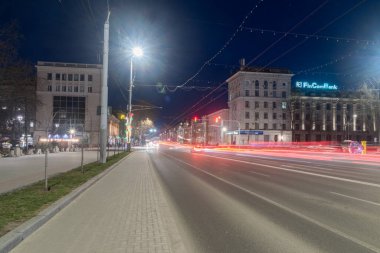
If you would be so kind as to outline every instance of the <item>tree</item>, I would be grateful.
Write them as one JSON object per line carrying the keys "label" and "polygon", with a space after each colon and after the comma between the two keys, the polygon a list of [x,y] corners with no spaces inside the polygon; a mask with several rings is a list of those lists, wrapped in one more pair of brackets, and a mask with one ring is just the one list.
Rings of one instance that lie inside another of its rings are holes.
{"label": "tree", "polygon": [[35,113],[36,97],[35,93],[36,83],[33,66],[29,63],[19,58],[17,54],[17,48],[22,36],[19,34],[17,24],[13,22],[0,28],[0,138],[8,137],[15,141],[19,139],[22,134],[29,133],[30,129],[30,122],[34,122]]}

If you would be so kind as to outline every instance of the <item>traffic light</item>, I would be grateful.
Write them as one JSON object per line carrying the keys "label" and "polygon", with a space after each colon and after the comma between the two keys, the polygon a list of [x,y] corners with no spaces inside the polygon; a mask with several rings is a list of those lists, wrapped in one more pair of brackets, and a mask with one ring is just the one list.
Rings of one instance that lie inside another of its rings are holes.
{"label": "traffic light", "polygon": [[198,121],[198,117],[196,116],[194,116],[193,120],[196,124]]}

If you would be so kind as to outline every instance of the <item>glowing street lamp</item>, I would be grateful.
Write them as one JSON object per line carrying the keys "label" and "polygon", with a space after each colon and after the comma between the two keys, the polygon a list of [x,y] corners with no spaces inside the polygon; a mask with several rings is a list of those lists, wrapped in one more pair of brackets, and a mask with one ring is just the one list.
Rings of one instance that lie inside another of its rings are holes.
{"label": "glowing street lamp", "polygon": [[[129,98],[128,115],[129,121],[128,119],[128,124],[131,125],[132,113],[132,98],[133,78],[133,58],[136,57],[140,57],[143,55],[143,51],[141,47],[136,47],[132,49],[132,55],[130,61],[130,75],[129,94]],[[131,133],[129,132],[128,134],[129,138],[127,138],[127,151],[130,151],[131,149]],[[129,126],[128,130],[131,131],[131,129]]]}

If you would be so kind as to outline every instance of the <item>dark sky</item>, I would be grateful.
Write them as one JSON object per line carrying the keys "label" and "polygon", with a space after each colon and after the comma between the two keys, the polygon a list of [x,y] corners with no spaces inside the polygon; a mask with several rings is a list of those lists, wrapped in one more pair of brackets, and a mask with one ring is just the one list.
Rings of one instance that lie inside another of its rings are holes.
{"label": "dark sky", "polygon": [[[219,89],[202,101],[211,90],[206,87],[216,87],[236,71],[240,57],[252,66],[288,67],[296,75],[293,80],[299,80],[333,82],[342,87],[354,89],[364,81],[378,76],[380,69],[379,59],[380,53],[380,0],[374,0],[262,0],[242,0],[238,1],[224,0],[215,1],[199,0],[180,1],[148,0],[108,0],[111,11],[110,24],[110,56],[109,103],[115,108],[126,108],[127,100],[127,85],[129,78],[129,60],[128,49],[135,45],[141,45],[145,51],[144,58],[135,60],[136,72],[136,85],[133,96],[133,104],[141,104],[164,107],[160,109],[135,112],[141,116],[150,115],[158,125],[168,123],[191,108],[190,112],[180,118],[208,113],[226,106],[227,96],[222,94],[226,87]],[[20,46],[20,56],[35,64],[38,60],[64,62],[101,63],[103,31],[103,26],[107,12],[107,0],[1,0],[0,5],[0,26],[12,20],[17,21],[24,38]],[[238,31],[228,45],[185,86],[195,86],[196,89],[179,89],[174,93],[160,87],[181,85],[198,71],[204,63],[221,50],[247,15],[243,28]],[[210,99],[220,97],[195,113],[198,106],[191,106],[200,101],[199,106],[207,104]],[[281,32],[294,32],[281,39]]]}

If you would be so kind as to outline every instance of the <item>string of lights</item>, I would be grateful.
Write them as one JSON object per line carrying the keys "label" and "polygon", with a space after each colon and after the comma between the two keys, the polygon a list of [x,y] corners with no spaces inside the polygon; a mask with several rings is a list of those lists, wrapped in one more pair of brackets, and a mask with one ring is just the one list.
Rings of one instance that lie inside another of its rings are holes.
{"label": "string of lights", "polygon": [[[299,26],[304,23],[304,22],[318,11],[329,2],[327,1],[329,0],[325,1],[316,8],[311,12],[295,25],[290,29],[286,32],[288,33],[292,32],[294,30]],[[282,36],[270,45],[264,50],[262,51],[255,57],[247,63],[248,66],[259,58],[263,55],[273,47],[286,37],[286,35],[282,35]]]}
{"label": "string of lights", "polygon": [[265,0],[259,0],[257,3],[243,19],[239,26],[238,27],[234,32],[231,37],[227,40],[220,50],[216,53],[210,58],[204,62],[202,66],[198,69],[198,71],[183,83],[173,89],[166,87],[168,91],[173,92],[175,92],[177,89],[182,87],[186,85],[192,80],[200,74],[203,69],[207,66],[218,56],[222,53],[237,36],[239,32],[241,32],[247,20],[252,14],[260,5]]}
{"label": "string of lights", "polygon": [[380,43],[380,41],[376,40],[358,39],[342,37],[332,36],[322,35],[318,35],[314,33],[312,34],[299,33],[291,32],[287,32],[272,30],[257,28],[244,27],[243,29],[248,31],[251,32],[258,32],[262,34],[266,33],[270,33],[274,36],[280,35],[303,39],[309,39],[322,40],[334,42],[341,42],[352,43],[368,45],[376,45]]}
{"label": "string of lights", "polygon": [[[328,27],[334,23],[338,20],[345,16],[352,11],[364,3],[367,0],[363,0],[357,3],[342,14],[338,16],[312,34],[313,35],[315,35],[324,30]],[[303,39],[302,41],[298,43],[294,46],[289,49],[268,63],[262,68],[264,68],[268,67],[270,65],[286,55],[306,42],[309,39]]]}

